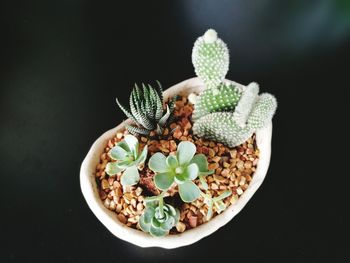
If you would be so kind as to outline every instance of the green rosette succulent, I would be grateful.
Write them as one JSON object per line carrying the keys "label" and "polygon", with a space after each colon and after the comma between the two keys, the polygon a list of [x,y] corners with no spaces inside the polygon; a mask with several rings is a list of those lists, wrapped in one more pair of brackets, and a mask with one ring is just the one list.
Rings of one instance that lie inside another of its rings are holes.
{"label": "green rosette succulent", "polygon": [[159,196],[151,197],[144,200],[146,207],[144,211],[139,220],[139,226],[144,232],[149,233],[153,236],[157,237],[167,235],[171,229],[178,223],[180,216],[179,210],[168,204],[165,204],[163,198],[163,193]]}
{"label": "green rosette succulent", "polygon": [[123,172],[121,179],[121,185],[127,186],[134,185],[138,183],[140,178],[138,168],[141,168],[147,157],[147,144],[144,148],[141,153],[139,150],[139,143],[136,137],[130,135],[126,135],[123,141],[120,142],[110,150],[108,154],[113,161],[108,163],[105,170],[108,175],[112,176],[117,174]]}
{"label": "green rosette succulent", "polygon": [[[176,155],[170,155],[167,157],[159,152],[154,154],[150,159],[148,165],[150,169],[156,173],[154,180],[156,187],[164,191],[168,190],[175,182],[178,185],[180,197],[185,202],[191,202],[197,199],[200,195],[200,191],[196,184],[193,181],[199,176],[204,176],[214,172],[208,170],[208,164],[205,156],[201,154],[195,155],[196,151],[196,147],[192,142],[184,141],[178,145]],[[201,181],[206,181],[203,177]]]}

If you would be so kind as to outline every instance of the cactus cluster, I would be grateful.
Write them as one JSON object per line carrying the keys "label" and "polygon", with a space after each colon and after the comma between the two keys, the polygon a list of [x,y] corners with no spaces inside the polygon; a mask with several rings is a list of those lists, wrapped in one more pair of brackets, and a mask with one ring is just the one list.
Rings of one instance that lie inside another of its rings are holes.
{"label": "cactus cluster", "polygon": [[193,114],[193,132],[198,136],[224,143],[230,147],[234,147],[243,143],[255,132],[268,124],[271,120],[275,112],[277,105],[276,98],[272,95],[266,93],[259,95],[259,86],[255,83],[251,83],[246,88],[241,88],[229,83],[225,83],[224,79],[228,68],[228,51],[224,42],[218,38],[216,32],[210,29],[195,42],[192,55],[193,64],[197,75],[204,82],[206,89],[195,98],[195,108]]}
{"label": "cactus cluster", "polygon": [[130,106],[129,109],[121,104],[117,98],[116,100],[117,104],[127,117],[131,119],[136,125],[136,126],[126,124],[126,128],[131,134],[136,135],[140,134],[144,135],[148,135],[151,131],[156,129],[159,134],[161,133],[164,126],[171,121],[173,112],[175,107],[175,103],[176,97],[173,97],[166,106],[166,110],[164,110],[163,105],[163,91],[161,86],[158,81],[158,88],[156,89],[149,85],[142,84],[142,89],[135,84],[135,86],[130,96],[129,102]]}

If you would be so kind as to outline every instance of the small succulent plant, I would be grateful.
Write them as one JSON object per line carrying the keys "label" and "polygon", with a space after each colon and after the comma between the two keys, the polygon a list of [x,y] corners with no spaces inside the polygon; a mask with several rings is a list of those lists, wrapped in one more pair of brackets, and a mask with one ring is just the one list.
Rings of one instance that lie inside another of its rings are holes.
{"label": "small succulent plant", "polygon": [[215,207],[215,211],[219,214],[226,209],[226,205],[225,204],[222,200],[231,195],[232,195],[232,192],[229,190],[227,190],[220,195],[216,197],[213,198],[210,194],[204,194],[202,191],[201,194],[204,199],[204,203],[207,204],[208,208],[208,210],[206,218],[208,220],[210,220],[213,214],[213,207]]}
{"label": "small succulent plant", "polygon": [[130,104],[129,109],[121,104],[117,98],[116,100],[117,104],[127,117],[131,119],[137,126],[127,124],[126,128],[131,134],[136,135],[142,134],[143,135],[148,135],[151,131],[156,129],[159,135],[162,131],[163,127],[167,125],[172,119],[173,113],[175,106],[176,97],[173,97],[166,106],[166,109],[163,108],[163,91],[161,86],[158,81],[158,88],[156,89],[149,85],[142,84],[142,89],[137,86],[136,84],[130,96],[129,103]]}
{"label": "small succulent plant", "polygon": [[106,168],[106,173],[112,176],[117,174],[123,172],[121,179],[121,184],[125,186],[137,184],[140,178],[138,168],[141,168],[147,157],[147,144],[140,153],[139,149],[139,143],[136,137],[130,135],[126,135],[123,141],[120,142],[109,151],[109,157],[115,161],[107,163]]}
{"label": "small succulent plant", "polygon": [[196,146],[192,143],[187,141],[183,141],[178,145],[176,155],[170,155],[166,157],[160,152],[154,154],[150,159],[148,165],[150,169],[156,173],[154,180],[156,187],[164,191],[168,190],[175,182],[178,185],[180,197],[185,202],[192,202],[200,196],[200,191],[196,184],[193,182],[199,175],[202,176],[212,173],[214,171],[208,171],[208,164],[204,155],[199,154],[195,156],[196,150]]}
{"label": "small succulent plant", "polygon": [[145,209],[139,220],[139,225],[141,229],[145,232],[150,233],[151,235],[156,237],[163,236],[169,233],[170,229],[174,227],[178,223],[180,216],[179,210],[168,204],[165,204],[163,198],[163,193],[162,195],[146,198],[144,200],[146,208]]}

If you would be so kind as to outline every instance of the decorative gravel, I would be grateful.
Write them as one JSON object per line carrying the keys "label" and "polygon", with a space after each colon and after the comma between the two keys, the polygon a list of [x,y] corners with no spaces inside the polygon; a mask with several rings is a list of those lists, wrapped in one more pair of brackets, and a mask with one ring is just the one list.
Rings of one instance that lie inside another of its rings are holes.
{"label": "decorative gravel", "polygon": [[[157,152],[161,152],[165,155],[173,154],[176,151],[178,143],[185,140],[195,143],[197,147],[197,153],[202,153],[206,155],[209,163],[209,169],[215,169],[215,173],[206,177],[207,183],[209,187],[208,193],[213,197],[218,196],[226,190],[232,190],[232,195],[223,200],[227,207],[235,203],[248,187],[252,179],[258,162],[259,154],[254,135],[241,145],[234,148],[229,148],[220,143],[196,137],[192,133],[192,126],[191,117],[193,110],[193,105],[189,103],[186,97],[179,97],[176,104],[174,121],[170,124],[169,128],[164,129],[163,134],[159,137],[155,132],[151,132],[149,138],[143,137],[139,138],[141,150],[147,143],[148,147],[148,157],[145,163],[145,167],[140,173],[140,184],[130,187],[123,187],[120,183],[121,174],[114,176],[108,176],[105,172],[106,164],[111,161],[107,153],[117,143],[122,140],[124,136],[128,132],[118,132],[115,137],[109,140],[103,152],[100,157],[100,162],[96,168],[96,180],[99,190],[100,197],[106,207],[116,213],[116,217],[123,223],[130,227],[139,228],[137,224],[139,217],[143,212],[144,206],[143,201],[145,197],[159,194],[159,190],[153,185],[153,178],[154,174],[147,166],[148,160],[150,156]],[[183,203],[179,197],[177,187],[176,186],[169,189],[166,195],[165,201],[180,210],[180,220],[175,229],[171,231],[171,234],[182,232],[195,227],[206,222],[206,216],[208,209],[202,197],[191,203]],[[205,192],[198,179],[195,182],[201,190]],[[213,212],[213,218],[218,214],[214,205]]]}

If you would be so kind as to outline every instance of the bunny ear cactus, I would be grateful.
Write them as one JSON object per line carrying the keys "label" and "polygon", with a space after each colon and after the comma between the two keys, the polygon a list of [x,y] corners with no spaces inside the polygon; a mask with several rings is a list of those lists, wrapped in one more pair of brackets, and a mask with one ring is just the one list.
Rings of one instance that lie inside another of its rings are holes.
{"label": "bunny ear cactus", "polygon": [[203,36],[198,38],[195,43],[193,48],[192,55],[192,61],[197,75],[204,83],[207,88],[217,88],[219,84],[223,81],[228,71],[229,63],[229,52],[225,43],[221,39],[217,37],[216,31],[212,29],[208,29]]}
{"label": "bunny ear cactus", "polygon": [[200,191],[197,185],[193,182],[198,176],[202,176],[213,173],[213,170],[208,170],[208,164],[205,156],[197,155],[195,157],[196,147],[192,142],[184,141],[178,145],[176,155],[170,155],[166,157],[160,152],[154,154],[150,159],[148,165],[150,169],[156,173],[154,180],[156,187],[164,191],[168,190],[175,182],[178,185],[180,198],[185,202],[191,202],[197,199],[200,195]]}
{"label": "bunny ear cactus", "polygon": [[140,153],[139,149],[139,144],[137,138],[131,135],[126,135],[123,141],[120,142],[109,151],[109,155],[113,162],[107,163],[106,168],[106,173],[111,176],[115,175],[119,173],[123,172],[121,179],[121,184],[125,186],[133,185],[137,184],[140,178],[138,170],[139,166],[141,168],[147,157],[147,144]]}
{"label": "bunny ear cactus", "polygon": [[144,202],[146,207],[144,211],[139,220],[139,226],[144,232],[149,233],[153,236],[157,237],[167,235],[171,229],[178,223],[180,216],[179,210],[168,204],[165,204],[163,198],[163,193],[162,195],[146,198]]}
{"label": "bunny ear cactus", "polygon": [[[277,106],[277,102],[274,96],[266,93],[252,98],[250,97],[239,102],[234,112],[217,112],[208,114],[202,117],[194,123],[193,128],[194,134],[209,139],[221,142],[230,147],[235,147],[245,142],[253,133],[267,125],[271,120],[275,112]],[[251,95],[249,89],[246,91]],[[243,94],[241,98],[246,98]],[[238,112],[237,108],[242,110]]]}
{"label": "bunny ear cactus", "polygon": [[196,120],[205,115],[212,112],[225,111],[230,111],[234,110],[240,98],[242,92],[240,88],[230,83],[221,83],[218,87],[216,92],[213,91],[213,89],[207,89],[202,92],[196,99],[195,103],[195,107],[192,118]]}
{"label": "bunny ear cactus", "polygon": [[131,134],[136,135],[142,134],[143,135],[148,135],[152,130],[156,129],[159,135],[162,131],[164,126],[165,126],[171,121],[172,117],[175,107],[176,97],[171,98],[169,102],[166,106],[165,111],[163,108],[164,100],[163,102],[162,87],[158,81],[158,88],[156,89],[149,85],[142,84],[142,89],[135,84],[135,86],[130,96],[129,103],[130,104],[129,109],[121,104],[117,98],[116,100],[117,104],[127,117],[131,119],[136,125],[136,126],[126,124],[126,128]]}
{"label": "bunny ear cactus", "polygon": [[188,97],[195,105],[192,118],[194,122],[193,131],[195,135],[223,143],[230,147],[235,147],[245,142],[253,133],[267,125],[271,120],[277,108],[277,102],[274,96],[266,93],[259,96],[259,88],[256,83],[252,83],[245,87],[240,87],[225,82],[224,79],[228,69],[229,58],[227,47],[211,28],[206,33],[195,42],[192,55],[192,59],[197,76],[203,81],[207,88],[202,93],[197,96],[192,95]]}

